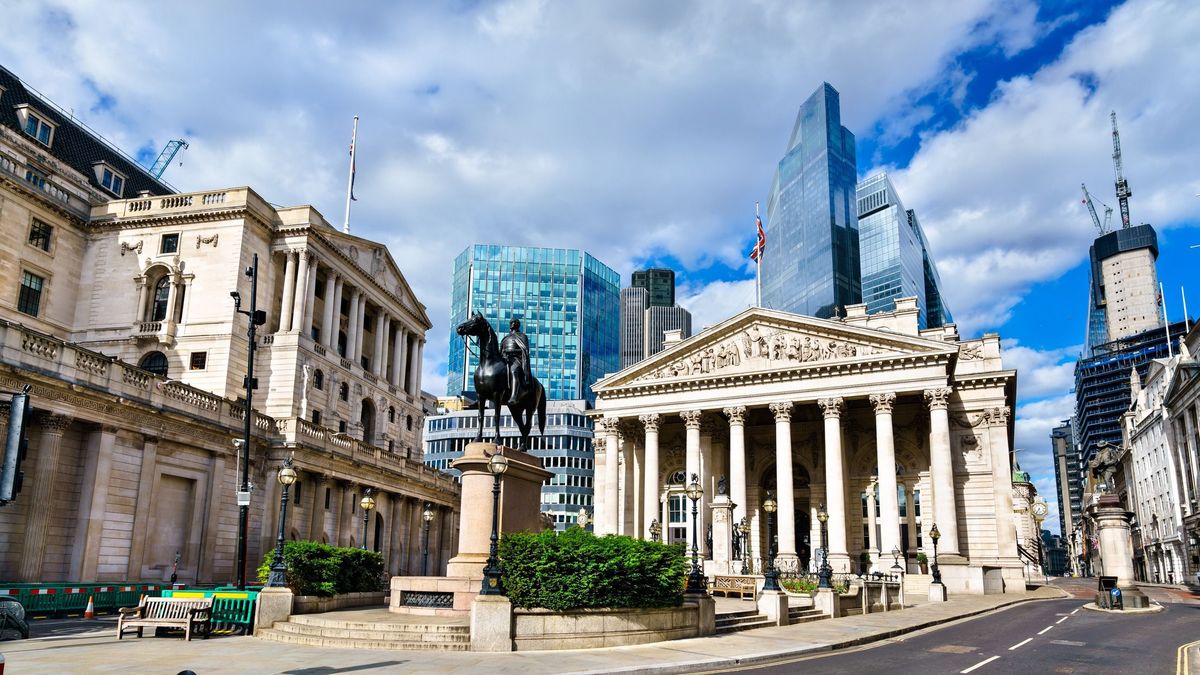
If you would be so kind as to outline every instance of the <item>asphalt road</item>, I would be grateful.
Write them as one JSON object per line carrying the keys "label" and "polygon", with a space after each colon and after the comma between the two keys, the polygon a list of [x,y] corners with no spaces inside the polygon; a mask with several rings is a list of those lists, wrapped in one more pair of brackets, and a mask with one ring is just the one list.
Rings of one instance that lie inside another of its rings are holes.
{"label": "asphalt road", "polygon": [[1200,639],[1200,605],[1189,603],[1164,603],[1165,610],[1158,613],[1120,616],[1083,609],[1084,598],[1022,603],[1011,608],[863,648],[743,670],[735,672],[771,674],[817,672],[822,675],[841,673],[884,673],[888,675],[946,673],[971,673],[982,675],[997,673],[1076,673],[1167,674],[1176,672],[1176,652],[1179,645]]}

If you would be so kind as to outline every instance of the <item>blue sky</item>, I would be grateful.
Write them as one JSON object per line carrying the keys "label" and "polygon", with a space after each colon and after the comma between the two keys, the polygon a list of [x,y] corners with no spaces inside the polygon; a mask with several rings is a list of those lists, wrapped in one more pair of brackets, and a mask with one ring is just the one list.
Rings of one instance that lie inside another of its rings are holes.
{"label": "blue sky", "polygon": [[444,382],[452,260],[471,241],[584,248],[625,275],[647,263],[667,263],[681,272],[680,298],[703,327],[740,310],[753,300],[753,271],[748,260],[755,201],[763,201],[801,102],[824,80],[841,92],[843,122],[857,136],[859,174],[888,169],[906,205],[919,213],[962,334],[996,332],[1004,338],[1006,366],[1019,368],[1017,445],[1042,494],[1055,501],[1047,433],[1071,411],[1072,366],[1083,337],[1087,246],[1095,234],[1079,199],[1079,182],[1115,207],[1108,111],[1119,112],[1133,220],[1153,223],[1160,233],[1160,271],[1172,317],[1180,316],[1179,287],[1193,282],[1200,238],[1197,120],[1200,116],[1200,5],[1184,1],[1132,0],[1123,3],[1010,0],[851,3],[789,0],[567,3],[529,1],[365,4],[352,12],[334,3],[206,3],[203,13],[188,5],[112,2],[0,0],[7,27],[0,62],[129,152],[150,162],[169,139],[185,137],[191,145],[165,176],[182,191],[249,184],[275,204],[313,204],[333,222],[341,221],[351,117],[361,115],[353,232],[386,242],[435,323],[428,337],[424,381],[434,391]]}

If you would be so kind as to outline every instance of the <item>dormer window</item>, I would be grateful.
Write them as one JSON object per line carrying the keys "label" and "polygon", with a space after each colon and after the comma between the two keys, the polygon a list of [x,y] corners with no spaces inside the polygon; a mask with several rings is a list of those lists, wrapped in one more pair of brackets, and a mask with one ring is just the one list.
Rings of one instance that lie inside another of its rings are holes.
{"label": "dormer window", "polygon": [[97,181],[102,187],[118,197],[122,197],[126,178],[123,174],[117,172],[110,166],[102,162],[97,162],[94,166]]}
{"label": "dormer window", "polygon": [[28,105],[19,105],[16,111],[22,128],[25,133],[47,147],[51,146],[56,126],[46,116],[32,110]]}

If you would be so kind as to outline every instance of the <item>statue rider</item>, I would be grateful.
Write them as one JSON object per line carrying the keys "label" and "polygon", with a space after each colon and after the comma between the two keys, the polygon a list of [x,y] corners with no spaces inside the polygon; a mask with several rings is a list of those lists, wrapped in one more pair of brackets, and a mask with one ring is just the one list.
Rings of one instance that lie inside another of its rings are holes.
{"label": "statue rider", "polygon": [[529,345],[528,338],[521,330],[521,323],[519,319],[514,318],[510,320],[510,331],[502,340],[500,344],[500,351],[508,364],[510,393],[507,404],[515,404],[519,398],[529,387]]}

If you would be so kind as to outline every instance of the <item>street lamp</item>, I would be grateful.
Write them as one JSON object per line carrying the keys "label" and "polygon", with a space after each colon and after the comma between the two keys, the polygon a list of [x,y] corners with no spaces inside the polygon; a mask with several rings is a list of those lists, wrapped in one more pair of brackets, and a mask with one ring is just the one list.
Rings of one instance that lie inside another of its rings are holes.
{"label": "street lamp", "polygon": [[662,530],[662,526],[655,517],[650,523],[649,528],[653,540],[657,542],[661,541]]}
{"label": "street lamp", "polygon": [[902,574],[903,570],[899,564],[898,559],[902,552],[897,548],[899,547],[894,547],[891,553],[893,554],[894,563],[891,569],[894,574]]}
{"label": "street lamp", "polygon": [[768,542],[768,550],[767,569],[764,576],[764,584],[763,591],[781,591],[778,581],[778,571],[775,566],[775,545],[773,533],[774,521],[774,515],[778,508],[773,493],[769,492],[762,508],[767,512]]}
{"label": "street lamp", "polygon": [[422,514],[423,524],[423,555],[422,576],[427,576],[428,556],[428,544],[430,524],[434,517],[431,503],[426,502],[424,506],[424,510]]}
{"label": "street lamp", "polygon": [[692,501],[692,566],[687,580],[686,593],[706,593],[704,578],[698,564],[697,526],[698,518],[698,500],[704,495],[698,480],[697,474],[692,473],[690,482],[685,491],[686,496]]}
{"label": "street lamp", "polygon": [[929,536],[933,545],[933,562],[931,567],[932,577],[932,583],[937,584],[942,584],[940,569],[937,560],[937,545],[940,538],[940,533],[935,522],[930,529]]}
{"label": "street lamp", "polygon": [[750,572],[748,565],[749,551],[749,541],[748,536],[750,531],[750,527],[744,516],[738,525],[738,529],[741,535],[742,541],[741,548],[742,562],[741,575],[748,575]]}
{"label": "street lamp", "polygon": [[502,578],[502,571],[498,558],[498,509],[502,475],[508,469],[508,460],[501,452],[497,452],[489,458],[488,467],[494,478],[493,495],[492,524],[490,542],[490,553],[483,571],[484,575],[481,591],[481,595],[503,595]]}
{"label": "street lamp", "polygon": [[374,508],[376,504],[372,494],[372,488],[366,488],[360,503],[364,513],[363,520],[363,532],[361,549],[367,550],[368,524],[370,511]]}
{"label": "street lamp", "polygon": [[579,527],[585,529],[590,521],[589,514],[585,508],[581,508],[578,513],[577,519],[577,523]]}
{"label": "street lamp", "polygon": [[253,418],[253,392],[258,386],[253,374],[257,327],[266,323],[266,312],[257,309],[258,256],[256,252],[252,257],[252,264],[246,268],[244,273],[250,280],[250,303],[248,311],[240,309],[241,297],[237,290],[231,291],[230,295],[235,303],[235,312],[248,317],[246,377],[244,381],[245,395],[245,403],[243,413],[243,434],[238,447],[240,456],[240,488],[237,495],[239,509],[238,534],[236,556],[238,590],[245,590],[248,541],[250,491],[249,464]]}
{"label": "street lamp", "polygon": [[284,542],[286,522],[286,510],[290,486],[297,480],[297,473],[293,467],[290,455],[284,462],[278,474],[278,481],[283,487],[280,504],[280,512],[278,533],[275,551],[267,583],[267,587],[285,587],[287,567],[284,555]]}
{"label": "street lamp", "polygon": [[825,509],[823,504],[819,509],[817,517],[820,523],[821,547],[823,552],[821,564],[818,571],[818,588],[832,588],[831,579],[832,569],[829,563],[828,536],[827,524],[828,518],[828,514]]}

